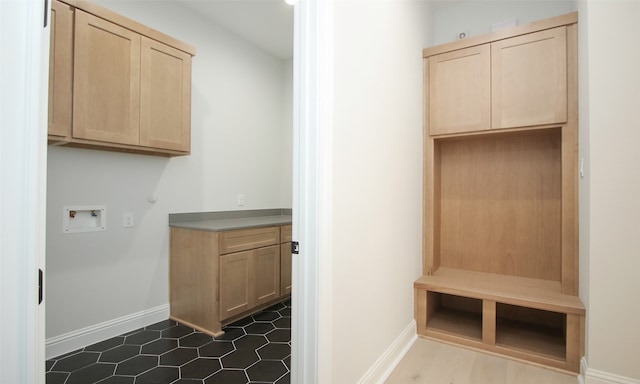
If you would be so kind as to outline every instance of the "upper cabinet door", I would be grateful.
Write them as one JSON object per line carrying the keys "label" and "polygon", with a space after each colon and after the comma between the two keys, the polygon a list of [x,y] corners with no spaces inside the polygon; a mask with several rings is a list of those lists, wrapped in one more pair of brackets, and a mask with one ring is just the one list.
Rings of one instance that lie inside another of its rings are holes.
{"label": "upper cabinet door", "polygon": [[490,129],[491,107],[491,93],[490,46],[486,44],[432,56],[428,60],[428,81],[429,87],[428,98],[429,130],[431,135],[449,134],[485,130]]}
{"label": "upper cabinet door", "polygon": [[73,115],[73,137],[122,144],[139,144],[140,107],[140,36],[136,33],[84,12],[76,9],[75,38],[75,67]]}
{"label": "upper cabinet door", "polygon": [[142,37],[141,65],[140,144],[145,146],[190,152],[191,86],[191,55],[148,38]]}
{"label": "upper cabinet door", "polygon": [[69,5],[53,0],[51,6],[50,64],[49,69],[48,134],[63,137],[70,137],[72,120],[73,52],[73,11]]}
{"label": "upper cabinet door", "polygon": [[552,29],[520,36],[492,43],[492,128],[506,128],[563,123],[567,121],[567,72],[566,27],[562,26]]}

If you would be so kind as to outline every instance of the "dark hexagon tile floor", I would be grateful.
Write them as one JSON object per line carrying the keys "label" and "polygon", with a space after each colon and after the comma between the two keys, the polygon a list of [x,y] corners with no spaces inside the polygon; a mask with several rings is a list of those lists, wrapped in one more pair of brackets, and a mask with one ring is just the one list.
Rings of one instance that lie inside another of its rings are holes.
{"label": "dark hexagon tile floor", "polygon": [[225,333],[217,339],[171,320],[165,320],[46,361],[46,384],[250,384],[257,383],[290,384],[291,304],[288,300],[270,307],[259,313],[237,321],[224,328]]}

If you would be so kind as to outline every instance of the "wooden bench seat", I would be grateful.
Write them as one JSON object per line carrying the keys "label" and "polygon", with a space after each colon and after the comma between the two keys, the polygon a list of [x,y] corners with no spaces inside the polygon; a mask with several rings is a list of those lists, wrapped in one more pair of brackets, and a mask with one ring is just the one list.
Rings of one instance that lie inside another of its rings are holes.
{"label": "wooden bench seat", "polygon": [[580,314],[585,315],[585,308],[578,297],[562,294],[559,282],[550,281],[495,274],[444,268],[440,268],[432,275],[424,275],[414,282],[414,288],[480,299],[488,299],[503,303],[556,312]]}
{"label": "wooden bench seat", "polygon": [[417,331],[420,336],[453,343],[567,371],[577,372],[584,349],[583,343],[585,308],[578,297],[562,294],[559,282],[444,268],[440,268],[434,274],[422,276],[414,282]]}

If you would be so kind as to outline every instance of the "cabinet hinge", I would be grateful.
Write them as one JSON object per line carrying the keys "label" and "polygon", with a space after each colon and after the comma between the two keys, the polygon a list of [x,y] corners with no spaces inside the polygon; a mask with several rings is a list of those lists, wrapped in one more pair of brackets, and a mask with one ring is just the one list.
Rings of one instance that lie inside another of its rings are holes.
{"label": "cabinet hinge", "polygon": [[292,241],[291,244],[291,253],[294,254],[299,254],[299,243],[296,241]]}

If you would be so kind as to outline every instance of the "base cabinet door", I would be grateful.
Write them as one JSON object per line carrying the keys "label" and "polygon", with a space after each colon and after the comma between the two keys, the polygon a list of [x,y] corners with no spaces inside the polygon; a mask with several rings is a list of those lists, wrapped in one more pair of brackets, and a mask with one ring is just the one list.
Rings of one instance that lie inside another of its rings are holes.
{"label": "base cabinet door", "polygon": [[254,280],[253,288],[255,291],[255,306],[277,299],[280,295],[280,250],[278,245],[257,249],[253,251],[253,266],[255,279]]}
{"label": "base cabinet door", "polygon": [[292,262],[291,243],[284,243],[280,245],[280,263],[281,267],[280,272],[280,287],[281,295],[291,294],[292,286]]}
{"label": "base cabinet door", "polygon": [[226,319],[246,311],[253,307],[254,299],[250,288],[253,280],[252,259],[253,251],[246,251],[220,256],[220,319]]}
{"label": "base cabinet door", "polygon": [[277,299],[280,295],[280,249],[278,245],[249,250],[220,256],[220,316],[221,320],[227,319],[252,309],[260,305]]}

